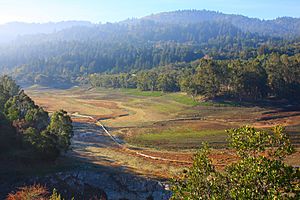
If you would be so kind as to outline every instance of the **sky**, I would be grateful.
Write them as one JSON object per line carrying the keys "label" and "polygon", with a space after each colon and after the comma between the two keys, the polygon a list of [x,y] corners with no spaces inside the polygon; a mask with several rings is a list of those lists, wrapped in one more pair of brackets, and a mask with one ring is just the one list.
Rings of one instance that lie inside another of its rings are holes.
{"label": "sky", "polygon": [[229,14],[241,14],[246,16],[264,19],[272,19],[283,16],[300,17],[300,0],[0,0],[0,24],[14,21],[43,23],[46,22],[54,22],[72,20],[79,20],[90,21],[96,23],[115,22],[130,18],[137,18],[161,12],[188,9],[195,9],[202,10],[202,9],[218,11]]}

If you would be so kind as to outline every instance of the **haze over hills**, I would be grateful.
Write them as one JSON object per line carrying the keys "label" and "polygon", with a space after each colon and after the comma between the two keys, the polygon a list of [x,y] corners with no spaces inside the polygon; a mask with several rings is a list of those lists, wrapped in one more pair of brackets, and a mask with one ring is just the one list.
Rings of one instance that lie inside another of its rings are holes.
{"label": "haze over hills", "polygon": [[[101,73],[114,73],[144,70],[179,62],[192,62],[207,55],[219,60],[240,58],[247,59],[257,55],[257,49],[265,45],[269,47],[266,52],[280,52],[283,47],[290,56],[299,52],[299,48],[289,44],[296,44],[300,35],[300,19],[287,17],[270,20],[263,20],[237,15],[230,15],[212,11],[185,10],[157,14],[144,17],[140,19],[125,20],[117,23],[95,24],[87,22],[75,21],[55,23],[39,24],[14,23],[0,26],[0,34],[8,35],[11,39],[21,35],[11,42],[0,45],[0,68],[2,73],[9,73],[14,72],[14,76],[19,76],[19,80],[24,79],[32,84],[38,78],[51,76],[60,79],[59,77],[74,79],[84,74]],[[6,37],[0,37],[2,41]],[[288,44],[288,52],[286,49]]]}
{"label": "haze over hills", "polygon": [[270,20],[263,20],[256,18],[251,18],[241,15],[230,14],[226,14],[219,12],[210,11],[204,10],[200,11],[196,10],[184,10],[182,11],[166,12],[147,16],[141,19],[151,20],[160,23],[181,24],[194,23],[198,23],[206,21],[219,22],[224,22],[229,23],[246,32],[246,31],[275,36],[281,37],[284,36],[300,36],[300,18],[285,17],[281,17],[276,19]]}
{"label": "haze over hills", "polygon": [[62,21],[64,22],[60,22],[54,23],[55,22],[43,23],[44,24],[38,23],[33,23],[13,22],[1,25],[0,26],[0,43],[6,43],[16,39],[19,36],[29,35],[40,34],[48,34],[59,31],[76,26],[92,26],[92,23],[85,21]]}
{"label": "haze over hills", "polygon": [[[300,36],[300,18],[282,17],[271,20],[263,20],[256,18],[250,18],[242,15],[230,14],[226,14],[219,12],[204,10],[181,10],[183,11],[164,12],[143,17],[139,19],[128,19],[115,24],[135,24],[145,20],[163,24],[180,24],[184,25],[191,24],[195,24],[205,22],[218,22],[229,23],[235,26],[245,32],[255,32],[257,33],[281,37],[286,36]],[[35,23],[12,22],[6,24],[0,25],[0,42],[5,42],[13,40],[18,36],[26,35],[41,34],[39,33],[49,34],[73,27],[83,26],[86,27],[96,26],[98,25],[87,21],[61,21],[63,22]]]}

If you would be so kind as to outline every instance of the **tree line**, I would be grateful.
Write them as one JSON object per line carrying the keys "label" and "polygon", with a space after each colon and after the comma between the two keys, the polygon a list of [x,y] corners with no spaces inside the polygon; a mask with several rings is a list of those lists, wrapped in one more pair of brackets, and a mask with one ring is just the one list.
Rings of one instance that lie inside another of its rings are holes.
{"label": "tree line", "polygon": [[[92,27],[81,28],[76,27],[51,34],[45,35],[39,35],[23,37],[13,43],[0,46],[0,70],[13,73],[16,80],[23,84],[48,83],[66,80],[72,83],[78,82],[77,78],[88,74],[97,73],[117,73],[151,69],[156,67],[178,62],[190,62],[201,58],[207,55],[217,60],[240,59],[246,60],[257,56],[261,54],[271,54],[272,52],[285,53],[290,56],[299,53],[299,44],[296,38],[287,40],[279,37],[275,37],[242,31],[231,24],[219,21],[217,22],[202,22],[191,24],[162,24],[147,20],[142,20],[138,22],[130,24],[108,24]],[[42,76],[45,80],[40,81]]]}
{"label": "tree line", "polygon": [[201,59],[190,63],[181,63],[173,64],[162,67],[149,70],[138,71],[137,73],[103,74],[93,74],[89,76],[90,84],[95,87],[120,88],[137,88],[144,91],[154,91],[173,92],[180,91],[185,92],[193,96],[203,95],[209,98],[213,98],[219,96],[241,100],[258,100],[270,97],[282,98],[296,101],[300,99],[300,54],[290,56],[283,54],[274,53],[269,55],[260,55],[253,59],[245,60],[238,59],[234,60],[215,60],[208,58]]}
{"label": "tree line", "polygon": [[47,159],[51,160],[56,158],[62,152],[66,151],[70,145],[70,140],[73,135],[73,128],[71,119],[66,112],[62,110],[52,113],[51,115],[42,108],[35,104],[33,100],[28,96],[25,93],[9,76],[1,76],[0,81],[0,126],[2,130],[0,134],[1,148],[2,153],[7,152],[11,149],[20,151],[19,157],[25,157],[29,159]]}

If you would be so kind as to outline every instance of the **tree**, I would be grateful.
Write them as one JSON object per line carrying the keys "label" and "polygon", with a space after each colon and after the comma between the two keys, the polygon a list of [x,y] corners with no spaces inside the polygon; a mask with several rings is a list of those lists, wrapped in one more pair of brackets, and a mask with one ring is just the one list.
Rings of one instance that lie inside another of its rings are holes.
{"label": "tree", "polygon": [[19,86],[14,82],[12,78],[6,75],[1,77],[0,78],[0,111],[3,111],[5,103],[9,100],[8,99],[18,94],[20,90]]}
{"label": "tree", "polygon": [[24,133],[24,139],[26,143],[35,148],[39,156],[44,159],[50,160],[54,159],[62,152],[67,151],[71,143],[71,138],[73,135],[71,118],[66,114],[68,113],[62,110],[56,112],[52,114],[51,118],[50,123],[47,128],[41,131],[36,129],[37,128],[29,127]]}
{"label": "tree", "polygon": [[0,79],[0,96],[6,98],[1,98],[1,100],[5,100],[3,110],[0,110],[0,118],[1,132],[0,137],[1,143],[7,142],[6,146],[12,146],[16,149],[19,147],[25,148],[26,150],[24,155],[28,156],[28,159],[42,158],[51,160],[56,158],[63,151],[68,150],[73,132],[72,121],[65,111],[54,112],[50,120],[48,113],[42,108],[36,105],[30,97],[26,95],[24,91],[19,91],[18,87],[12,79],[7,77]]}
{"label": "tree", "polygon": [[20,88],[12,78],[6,75],[5,75],[1,77],[0,78],[1,88],[6,92],[7,92],[10,97],[14,96],[18,94],[20,90]]}
{"label": "tree", "polygon": [[51,120],[49,125],[47,129],[47,135],[48,135],[56,140],[55,144],[59,150],[64,151],[68,150],[69,147],[71,143],[71,139],[73,135],[73,130],[72,121],[70,117],[67,113],[66,111],[61,110],[56,112],[51,116]]}
{"label": "tree", "polygon": [[208,145],[205,144],[203,148],[198,151],[194,158],[193,164],[190,170],[185,173],[181,178],[175,180],[172,190],[173,190],[173,199],[221,199],[226,199],[226,196],[222,196],[226,194],[226,181],[220,172],[217,171],[211,161],[208,157],[209,151]]}
{"label": "tree", "polygon": [[44,130],[48,125],[49,121],[49,117],[47,112],[42,108],[41,107],[37,107],[28,110],[25,116],[25,120],[29,125],[30,126],[35,128],[40,131]]}
{"label": "tree", "polygon": [[176,75],[171,73],[161,73],[158,77],[157,83],[158,82],[157,86],[158,90],[165,92],[174,92],[179,90],[179,87],[177,82]]}
{"label": "tree", "polygon": [[4,112],[7,116],[7,117],[10,121],[14,121],[17,120],[24,119],[28,111],[37,107],[31,99],[31,98],[27,96],[24,92],[25,91],[21,91],[18,95],[11,97],[5,104],[4,108]]}
{"label": "tree", "polygon": [[299,79],[300,73],[299,61],[300,54],[293,56],[289,57],[285,54],[281,55],[273,53],[267,60],[266,63],[266,69],[268,76],[268,81],[273,95],[281,98],[285,98],[291,100],[298,101],[300,98],[300,77]]}
{"label": "tree", "polygon": [[143,71],[139,73],[138,72],[137,79],[137,87],[142,90],[145,91],[153,91],[157,89],[157,73],[153,71]]}
{"label": "tree", "polygon": [[200,91],[198,93],[206,96],[212,98],[216,96],[220,90],[220,83],[221,75],[219,66],[213,61],[206,61],[204,60],[199,66],[194,80],[199,87]]}
{"label": "tree", "polygon": [[229,137],[229,146],[234,149],[239,157],[238,161],[226,166],[223,172],[216,171],[209,156],[209,152],[206,146],[195,155],[193,166],[188,171],[185,176],[175,180],[173,187],[173,199],[265,199],[299,199],[300,195],[300,170],[284,164],[283,160],[286,156],[293,153],[293,149],[282,127],[274,127],[272,132],[257,130],[254,128],[246,126],[238,129],[232,129],[228,131]]}
{"label": "tree", "polygon": [[16,146],[11,145],[12,143],[16,143],[17,139],[15,130],[11,126],[9,122],[6,118],[5,115],[0,112],[0,152],[1,152],[0,154],[5,152],[9,150],[7,149],[12,149]]}

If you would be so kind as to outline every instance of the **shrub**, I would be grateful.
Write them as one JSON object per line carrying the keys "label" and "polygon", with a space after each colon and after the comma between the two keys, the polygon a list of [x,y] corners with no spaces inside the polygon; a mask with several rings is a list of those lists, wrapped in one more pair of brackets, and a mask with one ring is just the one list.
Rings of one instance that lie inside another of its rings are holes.
{"label": "shrub", "polygon": [[48,198],[49,193],[45,187],[40,185],[35,185],[31,186],[28,186],[20,188],[16,193],[12,193],[8,195],[7,200],[47,200]]}
{"label": "shrub", "polygon": [[238,161],[226,166],[224,171],[220,172],[217,171],[208,156],[210,149],[206,146],[195,155],[193,165],[183,176],[175,180],[172,188],[173,192],[173,199],[187,199],[191,200],[198,199],[286,199],[300,199],[300,170],[284,164],[283,160],[286,156],[293,153],[293,149],[282,127],[275,127],[271,133],[264,131],[259,131],[252,127],[245,126],[237,129],[232,129],[228,131],[229,135],[229,141],[230,145],[236,152],[239,157]]}
{"label": "shrub", "polygon": [[36,184],[36,185],[21,187],[16,193],[12,193],[7,196],[7,200],[63,200],[60,194],[54,189],[51,195],[45,187],[39,184]]}

